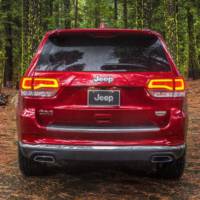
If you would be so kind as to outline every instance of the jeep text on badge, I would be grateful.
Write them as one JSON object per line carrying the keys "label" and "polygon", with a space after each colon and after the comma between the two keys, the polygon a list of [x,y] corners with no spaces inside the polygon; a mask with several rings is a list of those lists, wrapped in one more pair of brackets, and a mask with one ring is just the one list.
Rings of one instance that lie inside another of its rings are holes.
{"label": "jeep text on badge", "polygon": [[89,97],[88,98],[88,105],[93,106],[118,106],[120,103],[120,91],[118,90],[89,90],[88,93]]}
{"label": "jeep text on badge", "polygon": [[92,80],[96,83],[104,83],[102,82],[112,83],[114,79],[113,78],[108,76],[109,77],[97,76]]}

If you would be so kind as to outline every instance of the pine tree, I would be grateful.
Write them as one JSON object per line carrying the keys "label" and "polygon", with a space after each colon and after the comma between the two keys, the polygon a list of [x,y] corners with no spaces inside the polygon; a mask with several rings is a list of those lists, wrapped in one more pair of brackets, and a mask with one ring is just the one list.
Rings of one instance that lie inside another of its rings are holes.
{"label": "pine tree", "polygon": [[178,63],[178,56],[177,49],[178,45],[177,20],[177,13],[178,9],[177,0],[164,0],[165,12],[164,11],[165,17],[165,37],[167,41],[170,51],[173,57],[175,62]]}
{"label": "pine tree", "polygon": [[123,0],[123,16],[124,28],[127,28],[128,26],[128,15],[127,4],[127,0]]}
{"label": "pine tree", "polygon": [[114,20],[115,26],[117,26],[118,16],[118,0],[114,0]]}
{"label": "pine tree", "polygon": [[189,62],[188,77],[194,79],[200,78],[200,67],[198,58],[197,54],[196,43],[196,38],[194,24],[194,10],[191,6],[191,4],[189,4],[187,10],[188,27],[189,45]]}
{"label": "pine tree", "polygon": [[78,6],[79,1],[78,0],[75,0],[74,4],[75,4],[74,8],[75,6],[74,11],[74,20],[75,18],[74,23],[74,27],[78,27],[78,16],[79,4]]}
{"label": "pine tree", "polygon": [[2,9],[7,11],[5,17],[3,24],[5,33],[5,54],[6,60],[5,58],[4,76],[4,80],[3,85],[6,87],[10,87],[12,86],[13,70],[13,42],[12,38],[13,34],[12,19],[12,11],[11,7],[12,5],[12,1],[10,0],[3,0],[2,3]]}

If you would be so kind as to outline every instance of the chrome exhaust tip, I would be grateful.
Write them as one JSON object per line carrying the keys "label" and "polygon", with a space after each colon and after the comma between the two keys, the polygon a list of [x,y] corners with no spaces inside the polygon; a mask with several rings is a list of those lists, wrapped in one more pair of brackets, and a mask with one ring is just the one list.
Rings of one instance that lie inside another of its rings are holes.
{"label": "chrome exhaust tip", "polygon": [[173,156],[167,155],[154,155],[156,156],[152,156],[151,161],[153,163],[169,163],[173,161],[174,160]]}
{"label": "chrome exhaust tip", "polygon": [[34,156],[33,160],[36,162],[42,163],[46,163],[53,164],[55,163],[55,158],[53,156],[45,155],[37,155],[35,156]]}

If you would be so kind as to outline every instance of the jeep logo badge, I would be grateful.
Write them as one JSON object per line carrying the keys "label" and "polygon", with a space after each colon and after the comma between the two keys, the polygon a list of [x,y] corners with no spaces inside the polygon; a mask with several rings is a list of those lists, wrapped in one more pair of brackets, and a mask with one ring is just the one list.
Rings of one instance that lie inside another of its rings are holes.
{"label": "jeep logo badge", "polygon": [[114,79],[112,79],[114,78],[109,76],[105,77],[97,76],[92,80],[96,83],[100,83],[103,82],[112,83]]}

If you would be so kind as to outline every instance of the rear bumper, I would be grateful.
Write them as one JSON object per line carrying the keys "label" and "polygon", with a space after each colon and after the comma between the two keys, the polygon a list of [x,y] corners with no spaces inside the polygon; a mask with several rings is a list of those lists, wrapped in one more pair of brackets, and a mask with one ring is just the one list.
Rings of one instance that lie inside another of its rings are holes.
{"label": "rear bumper", "polygon": [[[50,124],[46,126],[40,124],[36,117],[36,113],[35,109],[24,109],[23,113],[18,113],[18,124],[18,131],[19,141],[23,143],[30,144],[41,144],[45,145],[52,144],[56,145],[93,146],[156,146],[175,146],[180,145],[185,143],[185,137],[187,129],[186,114],[176,109],[171,109],[170,120],[167,125],[159,126],[155,124],[146,126],[120,125],[114,126],[113,124],[105,126],[93,123],[93,126],[80,124],[79,126],[72,124],[68,125],[66,124],[64,125]],[[120,116],[122,119],[127,117]]]}
{"label": "rear bumper", "polygon": [[27,144],[19,142],[19,147],[24,156],[31,159],[34,159],[34,157],[39,155],[42,156],[50,156],[54,157],[55,161],[58,163],[64,161],[122,161],[151,161],[153,156],[169,156],[173,159],[177,159],[181,157],[185,152],[185,145],[173,146],[75,146],[59,145],[55,145],[35,144],[37,145]]}

